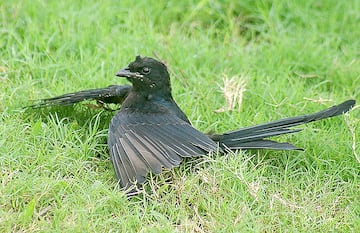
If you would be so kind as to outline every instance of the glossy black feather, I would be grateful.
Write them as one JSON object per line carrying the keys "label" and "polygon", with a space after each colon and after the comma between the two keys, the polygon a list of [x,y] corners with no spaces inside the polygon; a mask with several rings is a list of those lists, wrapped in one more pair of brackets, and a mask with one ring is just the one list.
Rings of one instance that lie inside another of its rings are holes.
{"label": "glossy black feather", "polygon": [[[217,144],[208,137],[197,130],[189,124],[171,113],[163,114],[150,114],[139,112],[134,112],[125,109],[119,112],[112,120],[110,125],[109,134],[108,145],[111,152],[112,161],[124,161],[121,163],[114,163],[115,170],[122,170],[127,171],[126,176],[116,172],[122,186],[126,187],[135,181],[139,183],[143,182],[143,179],[138,179],[137,176],[145,177],[148,171],[158,174],[162,171],[162,167],[169,168],[179,165],[184,157],[192,157],[207,154],[218,150]],[[115,150],[118,146],[122,150]],[[145,164],[147,170],[143,169]]]}
{"label": "glossy black feather", "polygon": [[[224,133],[217,138],[213,136],[213,139],[219,142],[223,146],[227,148],[234,149],[247,149],[264,148],[264,143],[260,140],[262,139],[275,136],[297,132],[302,129],[289,129],[292,127],[312,122],[331,117],[337,116],[346,112],[350,110],[355,104],[355,100],[348,100],[340,104],[333,106],[327,109],[311,114],[283,119],[263,124],[248,127]],[[276,147],[273,141],[271,147],[265,147],[271,149],[287,149],[291,147],[284,148],[283,145],[277,145]],[[256,146],[258,142],[258,147]]]}
{"label": "glossy black feather", "polygon": [[280,150],[304,150],[286,142],[276,142],[276,141],[260,139],[260,140],[251,141],[239,143],[235,143],[231,145],[226,144],[222,144],[222,146],[228,148],[226,149],[235,150],[254,149],[261,149]]}
{"label": "glossy black feather", "polygon": [[85,90],[77,92],[70,93],[55,97],[46,99],[39,100],[38,102],[28,107],[33,108],[37,108],[53,106],[65,106],[74,104],[82,101],[89,100],[96,100],[102,103],[108,103],[121,104],[124,100],[131,89],[131,85],[111,85],[105,88],[93,89]]}

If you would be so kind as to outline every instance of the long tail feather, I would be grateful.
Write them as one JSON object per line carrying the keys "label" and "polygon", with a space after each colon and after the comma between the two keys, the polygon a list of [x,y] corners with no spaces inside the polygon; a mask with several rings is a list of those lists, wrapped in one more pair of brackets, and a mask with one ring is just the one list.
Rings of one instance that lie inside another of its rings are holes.
{"label": "long tail feather", "polygon": [[355,104],[355,100],[347,100],[347,101],[316,113],[307,115],[287,118],[258,125],[244,128],[224,133],[224,134],[212,137],[214,140],[219,142],[222,147],[230,149],[272,149],[293,150],[298,148],[288,143],[280,143],[264,139],[269,137],[298,132],[302,129],[289,129],[292,127],[327,118],[337,116],[349,111]]}

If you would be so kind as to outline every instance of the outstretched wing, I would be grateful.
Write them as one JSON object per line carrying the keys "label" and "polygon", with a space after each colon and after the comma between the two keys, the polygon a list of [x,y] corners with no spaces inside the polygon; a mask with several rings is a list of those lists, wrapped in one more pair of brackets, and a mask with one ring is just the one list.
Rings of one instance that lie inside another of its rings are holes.
{"label": "outstretched wing", "polygon": [[70,105],[86,100],[97,100],[103,103],[108,103],[121,104],[126,97],[131,88],[131,85],[111,85],[105,88],[92,89],[71,93],[66,94],[59,96],[51,98],[39,100],[38,103],[28,107],[33,108],[38,108],[52,106],[59,106],[57,105],[64,106]]}
{"label": "outstretched wing", "polygon": [[131,113],[120,111],[111,121],[108,140],[108,144],[112,162],[114,166],[117,177],[120,181],[121,187],[129,187],[133,182],[143,183],[149,170],[158,175],[162,171],[162,167],[171,168],[180,164],[183,157],[190,157],[202,155],[218,150],[218,145],[207,136],[195,129],[188,123],[170,113],[164,114],[131,112]]}

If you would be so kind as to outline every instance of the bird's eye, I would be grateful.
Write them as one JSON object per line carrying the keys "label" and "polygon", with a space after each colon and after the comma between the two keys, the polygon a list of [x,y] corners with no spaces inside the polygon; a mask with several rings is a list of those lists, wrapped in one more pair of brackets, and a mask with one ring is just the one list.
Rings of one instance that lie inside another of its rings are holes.
{"label": "bird's eye", "polygon": [[151,69],[148,67],[143,67],[142,69],[142,73],[146,74],[150,73]]}

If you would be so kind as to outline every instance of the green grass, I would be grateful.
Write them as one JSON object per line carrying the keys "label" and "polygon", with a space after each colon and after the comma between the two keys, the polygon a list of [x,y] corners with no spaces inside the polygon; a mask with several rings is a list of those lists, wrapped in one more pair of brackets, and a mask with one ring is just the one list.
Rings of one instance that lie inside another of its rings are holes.
{"label": "green grass", "polygon": [[[190,0],[161,3],[157,1],[55,1],[2,1],[0,9],[0,232],[360,232],[360,162],[355,158],[359,153],[359,108],[344,117],[339,117],[308,125],[302,133],[279,138],[306,148],[306,152],[256,151],[197,159],[158,176],[150,177],[145,187],[148,192],[130,200],[118,189],[106,146],[107,126],[113,114],[80,106],[28,111],[18,111],[21,107],[31,104],[31,100],[49,97],[83,89],[127,83],[113,76],[117,70],[124,67],[138,55],[157,56],[166,62],[171,70],[174,97],[198,130],[219,132],[289,116],[313,112],[350,98],[360,100],[360,1],[311,0],[267,1],[196,1]],[[241,110],[215,114],[225,103],[220,87],[224,76],[247,76],[247,86]],[[329,101],[322,104],[308,99]]]}

